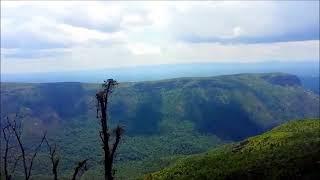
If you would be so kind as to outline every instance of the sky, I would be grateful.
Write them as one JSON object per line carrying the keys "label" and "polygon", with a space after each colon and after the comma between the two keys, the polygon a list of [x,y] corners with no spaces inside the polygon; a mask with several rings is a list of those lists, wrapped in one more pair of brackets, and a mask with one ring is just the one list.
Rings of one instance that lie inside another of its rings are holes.
{"label": "sky", "polygon": [[319,1],[202,1],[198,2],[186,1],[177,1],[173,2],[157,1],[150,2],[144,1],[122,1],[118,2],[90,1],[47,1],[1,1],[1,73],[66,72],[64,71],[89,70],[118,67],[124,67],[167,64],[204,63],[228,63],[237,62],[250,63],[279,61],[286,62],[312,62],[319,61]]}

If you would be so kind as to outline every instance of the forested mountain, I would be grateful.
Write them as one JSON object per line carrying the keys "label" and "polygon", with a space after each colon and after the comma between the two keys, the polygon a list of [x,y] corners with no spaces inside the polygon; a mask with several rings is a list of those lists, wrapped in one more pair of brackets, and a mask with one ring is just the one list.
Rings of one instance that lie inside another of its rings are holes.
{"label": "forested mountain", "polygon": [[145,179],[235,179],[319,179],[320,175],[319,171],[320,165],[320,143],[319,139],[320,135],[320,119],[309,120],[299,120],[287,123],[258,136],[252,137],[238,143],[230,144],[224,146],[201,154],[189,156],[179,159],[175,164],[161,171],[145,176]]}
{"label": "forested mountain", "polygon": [[[257,133],[290,119],[305,117],[314,117],[319,115],[319,96],[303,89],[298,78],[294,76],[285,74],[241,74],[206,78],[182,78],[166,80],[134,83],[123,83],[115,90],[110,108],[112,121],[119,122],[127,126],[127,134],[153,134],[161,131],[161,124],[165,121],[188,121],[193,123],[198,131],[215,134],[222,138],[231,139],[240,139]],[[2,113],[21,113],[33,118],[36,123],[45,127],[50,124],[65,121],[82,116],[89,118],[94,118],[95,104],[95,93],[100,86],[96,84],[66,83],[32,84],[21,84],[3,83],[1,91]]]}
{"label": "forested mountain", "polygon": [[[293,75],[278,73],[270,74],[244,74],[199,78],[181,78],[156,81],[149,81],[133,83],[120,83],[112,95],[110,107],[110,117],[113,124],[119,123],[123,125],[126,131],[123,143],[120,148],[117,162],[118,178],[127,177],[137,177],[143,174],[158,170],[166,166],[179,156],[203,152],[219,144],[231,141],[238,141],[261,133],[284,122],[295,119],[319,117],[319,95],[303,88],[299,79]],[[66,82],[64,83],[43,83],[37,84],[1,83],[1,108],[2,116],[15,113],[23,114],[23,124],[26,137],[34,137],[44,130],[48,130],[48,136],[60,146],[62,156],[61,173],[66,174],[70,173],[68,170],[79,157],[86,157],[93,159],[92,167],[87,176],[102,174],[100,168],[101,150],[98,133],[99,127],[96,117],[96,109],[95,94],[101,85],[96,84]],[[39,162],[36,174],[41,175],[49,173],[47,166]]]}

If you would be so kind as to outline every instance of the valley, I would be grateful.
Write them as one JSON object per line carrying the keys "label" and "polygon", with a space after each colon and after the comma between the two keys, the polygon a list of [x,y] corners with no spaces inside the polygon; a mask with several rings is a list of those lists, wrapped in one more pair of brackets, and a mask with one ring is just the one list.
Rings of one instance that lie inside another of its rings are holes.
{"label": "valley", "polygon": [[[124,179],[141,177],[145,174],[157,171],[171,164],[181,157],[204,152],[211,148],[231,142],[237,142],[264,132],[278,125],[294,119],[319,117],[319,95],[303,88],[299,78],[293,75],[278,73],[267,73],[265,74],[243,74],[198,78],[182,78],[154,81],[120,83],[113,93],[110,108],[110,118],[113,125],[119,123],[125,128],[125,136],[119,150],[116,162],[117,178]],[[83,157],[90,158],[91,169],[82,177],[91,179],[93,175],[98,178],[103,174],[101,167],[101,148],[98,135],[99,125],[96,114],[95,94],[99,88],[99,84],[77,83],[24,83],[1,83],[1,114],[23,114],[23,124],[26,140],[31,142],[44,131],[48,131],[48,135],[52,141],[57,143],[60,149],[62,160],[59,171],[63,175],[67,177],[71,172],[75,162]],[[38,163],[34,175],[45,179],[50,171],[45,163],[48,159],[42,154],[44,162]]]}

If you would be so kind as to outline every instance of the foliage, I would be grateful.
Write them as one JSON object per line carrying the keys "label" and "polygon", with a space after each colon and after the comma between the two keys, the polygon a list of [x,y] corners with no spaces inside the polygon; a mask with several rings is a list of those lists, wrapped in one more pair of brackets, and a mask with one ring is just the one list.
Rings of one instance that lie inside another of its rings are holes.
{"label": "foliage", "polygon": [[[210,148],[227,142],[242,140],[247,137],[259,134],[277,125],[293,119],[319,117],[319,96],[302,88],[292,75],[277,73],[272,74],[243,74],[201,78],[182,78],[158,81],[153,81],[134,83],[121,83],[111,97],[110,118],[113,126],[119,123],[124,126],[126,132],[117,157],[115,167],[120,179],[135,178],[143,174],[158,170],[172,163],[177,157],[204,152]],[[55,142],[60,150],[61,158],[58,171],[62,173],[61,177],[71,177],[73,168],[77,162],[84,157],[88,158],[90,169],[83,177],[89,179],[99,178],[102,174],[101,149],[98,134],[99,127],[98,120],[94,118],[96,114],[95,99],[96,90],[99,84],[70,83],[28,84],[1,83],[1,113],[8,114],[19,112],[25,115],[23,124],[24,128],[24,141],[30,145],[35,144],[42,130],[47,130],[51,142]],[[34,174],[43,178],[50,175],[49,158],[47,153],[42,152],[36,162]]]}
{"label": "foliage", "polygon": [[320,149],[320,119],[307,120],[299,120],[288,123],[275,128],[270,131],[258,136],[247,139],[238,143],[226,145],[222,147],[212,150],[202,154],[194,155],[179,159],[175,164],[158,172],[153,173],[145,176],[145,179],[298,179],[316,179],[320,177],[319,171]]}

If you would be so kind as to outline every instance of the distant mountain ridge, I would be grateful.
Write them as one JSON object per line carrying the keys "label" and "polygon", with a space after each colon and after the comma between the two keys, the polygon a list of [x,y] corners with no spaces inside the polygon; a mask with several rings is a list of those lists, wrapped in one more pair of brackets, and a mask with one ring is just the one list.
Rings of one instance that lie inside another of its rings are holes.
{"label": "distant mountain ridge", "polygon": [[319,61],[312,61],[306,60],[300,62],[286,61],[288,62],[277,61],[250,63],[240,63],[235,61],[227,63],[201,63],[179,64],[168,64],[156,65],[140,66],[126,67],[110,68],[91,70],[83,70],[59,72],[49,72],[27,73],[1,73],[1,82],[27,82],[36,83],[59,82],[79,82],[98,83],[101,81],[101,77],[112,77],[122,82],[153,81],[172,78],[187,77],[207,77],[232,74],[247,73],[269,73],[282,72],[296,75],[300,77],[309,76],[319,76]]}
{"label": "distant mountain ridge", "polygon": [[[113,121],[123,123],[127,128],[128,134],[153,134],[162,131],[160,124],[167,121],[191,121],[199,132],[212,133],[222,138],[233,139],[241,139],[256,134],[290,119],[319,116],[319,96],[303,89],[300,81],[296,76],[282,73],[270,73],[268,74],[244,74],[197,78],[181,78],[156,81],[151,81],[132,83],[122,83],[114,92],[111,104],[110,114]],[[2,112],[14,113],[21,112],[28,114],[36,119],[37,123],[44,125],[54,123],[68,119],[83,116],[94,118],[95,101],[94,96],[99,86],[98,84],[66,83],[20,84],[2,83],[1,94]]]}

